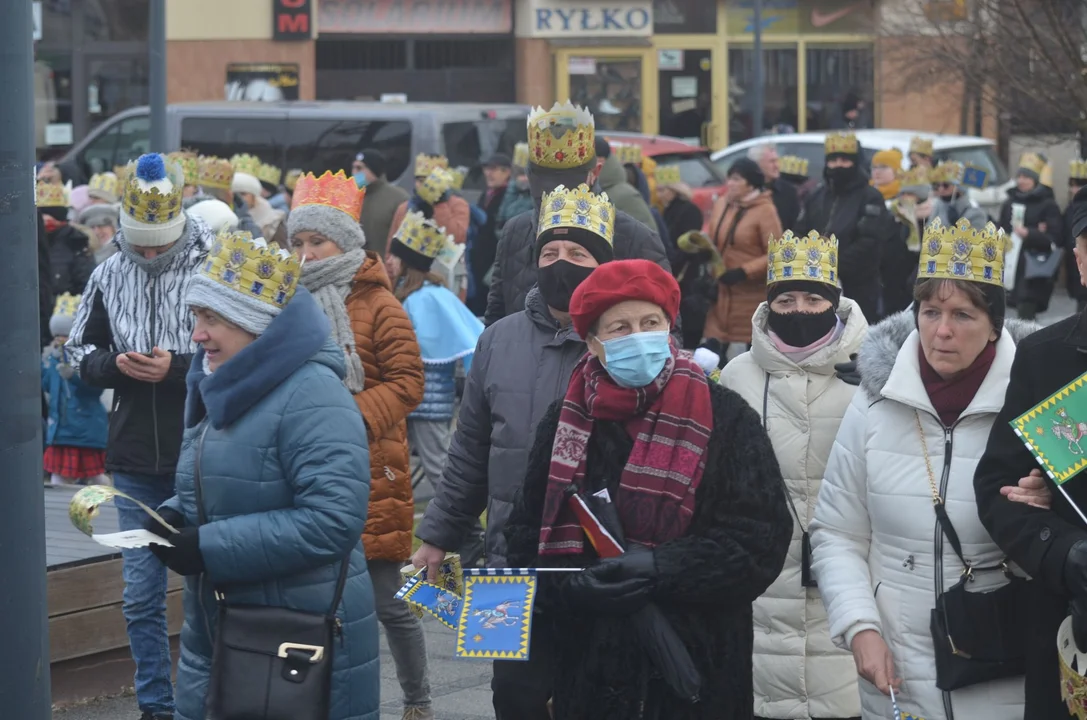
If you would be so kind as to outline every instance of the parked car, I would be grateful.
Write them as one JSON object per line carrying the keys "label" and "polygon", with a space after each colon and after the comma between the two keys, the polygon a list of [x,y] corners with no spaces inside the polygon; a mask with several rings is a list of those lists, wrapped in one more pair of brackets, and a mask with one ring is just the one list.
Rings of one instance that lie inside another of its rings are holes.
{"label": "parked car", "polygon": [[[902,152],[908,167],[908,149],[911,140],[915,135],[933,139],[935,157],[937,161],[952,160],[982,168],[988,173],[988,186],[981,190],[970,188],[970,199],[991,215],[996,217],[1008,190],[1014,182],[996,153],[994,141],[972,136],[946,135],[904,130],[875,129],[855,131],[862,148],[866,168],[870,167],[871,158],[876,151],[895,148]],[[748,152],[750,148],[762,143],[774,143],[782,155],[794,155],[809,160],[809,177],[822,178],[824,163],[824,132],[803,133],[764,136],[739,142],[712,154],[712,160],[721,173],[725,173],[735,160]]]}
{"label": "parked car", "polygon": [[704,214],[710,211],[716,199],[725,192],[725,176],[711,160],[709,150],[673,137],[623,132],[608,132],[602,135],[611,143],[636,144],[641,146],[643,155],[650,157],[661,166],[678,166],[682,181],[692,188],[692,201],[702,209]]}
{"label": "parked car", "polygon": [[[408,189],[413,183],[414,156],[420,152],[444,154],[452,165],[469,167],[464,187],[470,200],[485,187],[481,163],[497,151],[513,154],[514,144],[527,140],[526,117],[530,109],[528,105],[453,103],[306,102],[212,102],[172,104],[167,107],[167,149],[190,148],[201,153],[228,158],[237,153],[250,153],[281,168],[299,168],[304,171],[349,170],[355,154],[366,148],[379,147],[388,159],[388,179]],[[137,106],[112,117],[60,159],[62,170],[78,184],[98,172],[126,163],[149,151],[149,108]]]}

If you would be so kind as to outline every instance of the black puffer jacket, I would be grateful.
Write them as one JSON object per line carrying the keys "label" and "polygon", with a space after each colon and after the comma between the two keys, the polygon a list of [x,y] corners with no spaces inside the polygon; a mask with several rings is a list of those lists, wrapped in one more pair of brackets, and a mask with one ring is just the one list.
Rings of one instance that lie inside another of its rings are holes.
{"label": "black puffer jacket", "polygon": [[[489,326],[501,318],[525,310],[525,299],[537,281],[537,268],[534,250],[537,233],[538,211],[533,210],[514,217],[503,227],[496,254],[494,271],[488,297],[484,324]],[[655,262],[665,269],[672,271],[664,247],[657,233],[622,211],[616,211],[614,249],[615,259],[646,259]]]}
{"label": "black puffer jacket", "polygon": [[[713,423],[705,472],[697,492],[695,516],[685,535],[653,549],[659,576],[653,598],[685,644],[702,678],[701,701],[694,705],[677,698],[662,682],[631,629],[628,617],[588,614],[566,605],[561,576],[541,575],[533,635],[550,639],[555,654],[554,713],[556,720],[747,720],[753,717],[752,672],[752,603],[775,580],[783,565],[793,529],[780,472],[770,441],[755,411],[733,392],[711,384]],[[588,543],[584,555],[536,557],[546,486],[561,402],[554,403],[540,422],[529,461],[528,473],[506,530],[510,567],[555,566],[586,567],[597,559]],[[623,423],[597,422],[589,441],[585,485],[590,492],[605,487],[614,498],[633,443]]]}
{"label": "black puffer jacket", "polygon": [[801,209],[797,188],[793,183],[779,176],[777,179],[769,183],[768,186],[772,193],[772,198],[780,220],[783,230],[793,229],[799,216]]}
{"label": "black puffer jacket", "polygon": [[807,198],[794,231],[800,235],[805,235],[813,229],[825,235],[835,234],[839,244],[839,271],[843,294],[857,302],[869,323],[874,324],[880,317],[881,296],[880,265],[882,252],[886,243],[897,237],[894,220],[887,210],[882,194],[868,183],[868,178],[859,171],[854,180],[841,189],[832,189],[829,183],[822,184]]}
{"label": "black puffer jacket", "polygon": [[73,295],[82,294],[95,267],[95,261],[89,250],[87,235],[70,225],[66,224],[47,234],[52,275],[51,285],[54,296],[69,293]]}
{"label": "black puffer jacket", "polygon": [[[1008,198],[1002,205],[999,218],[999,226],[1007,233],[1012,233],[1012,205],[1018,203],[1025,205],[1024,225],[1028,230],[1027,237],[1023,239],[1016,270],[1015,286],[1008,303],[1015,307],[1024,300],[1030,300],[1037,304],[1037,312],[1045,312],[1054,288],[1058,266],[1052,277],[1024,279],[1028,254],[1033,254],[1037,257],[1047,257],[1054,252],[1059,252],[1065,243],[1062,227],[1063,219],[1051,188],[1039,184],[1032,191],[1025,193],[1014,187],[1008,190]],[[1039,226],[1045,223],[1045,231]]]}
{"label": "black puffer jacket", "polygon": [[1062,233],[1065,239],[1065,261],[1067,290],[1070,297],[1080,302],[1087,300],[1087,289],[1082,284],[1080,275],[1073,251],[1076,245],[1076,238],[1072,234],[1073,225],[1072,212],[1072,203],[1070,202],[1063,215],[1062,226]]}

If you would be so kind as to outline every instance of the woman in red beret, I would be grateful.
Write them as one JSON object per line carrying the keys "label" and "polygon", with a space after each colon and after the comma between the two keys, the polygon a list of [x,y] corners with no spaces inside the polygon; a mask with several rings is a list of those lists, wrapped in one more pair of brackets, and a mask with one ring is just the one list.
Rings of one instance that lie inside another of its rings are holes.
{"label": "woman in red beret", "polygon": [[[752,601],[764,592],[782,569],[793,525],[773,449],[756,413],[734,392],[710,383],[688,353],[677,350],[668,333],[678,313],[680,289],[672,276],[650,261],[628,260],[601,265],[575,290],[570,307],[573,324],[590,350],[574,370],[565,398],[552,404],[539,424],[525,482],[506,530],[509,566],[584,568],[578,572],[541,574],[534,636],[545,635],[552,643],[554,720],[728,720],[752,718]],[[643,624],[648,614],[669,627],[688,655],[701,690],[681,696],[668,676],[678,663],[661,661],[660,644],[648,639]],[[622,555],[574,507],[584,502],[623,549]]]}

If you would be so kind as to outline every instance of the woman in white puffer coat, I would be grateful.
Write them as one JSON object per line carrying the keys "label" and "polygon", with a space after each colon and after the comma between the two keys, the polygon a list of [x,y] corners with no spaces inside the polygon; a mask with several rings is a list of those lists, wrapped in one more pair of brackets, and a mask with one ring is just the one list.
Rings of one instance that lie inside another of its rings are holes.
{"label": "woman in white puffer coat", "polygon": [[795,238],[788,232],[779,239],[770,238],[767,301],[759,306],[753,318],[752,349],[725,365],[719,383],[738,393],[758,412],[769,435],[791,500],[795,522],[789,553],[782,572],[770,588],[754,603],[754,713],[757,718],[816,720],[854,718],[861,715],[856,670],[851,653],[835,646],[830,637],[826,614],[819,591],[810,580],[810,560],[805,546],[827,459],[844,414],[857,388],[836,377],[835,367],[857,353],[868,327],[864,315],[853,301],[843,297],[835,283],[811,281],[807,271],[810,250],[820,258],[816,273],[830,279],[836,275],[837,240],[822,238],[816,233],[806,238]]}
{"label": "woman in white puffer coat", "polygon": [[[894,685],[900,710],[926,720],[1017,720],[1023,717],[1023,677],[986,682],[946,693],[938,689],[930,617],[937,596],[957,584],[964,567],[939,528],[933,506],[933,486],[939,491],[968,562],[975,567],[999,566],[1005,557],[979,522],[973,487],[974,470],[985,448],[990,428],[1003,403],[1017,341],[1035,328],[1024,323],[1003,321],[1005,302],[998,259],[986,265],[981,247],[971,258],[974,281],[955,279],[948,271],[952,243],[944,236],[926,233],[913,311],[905,311],[870,329],[857,361],[862,383],[845,415],[828,462],[812,525],[813,563],[835,642],[853,651],[860,676],[862,718],[892,718],[889,687]],[[975,572],[971,591],[991,590],[1008,582],[1002,571]],[[983,232],[968,241],[1004,241]]]}

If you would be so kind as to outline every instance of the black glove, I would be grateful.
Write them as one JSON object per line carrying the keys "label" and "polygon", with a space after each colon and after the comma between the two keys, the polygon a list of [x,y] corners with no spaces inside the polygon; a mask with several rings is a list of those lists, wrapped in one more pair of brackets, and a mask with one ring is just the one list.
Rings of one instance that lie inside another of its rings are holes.
{"label": "black glove", "polygon": [[[565,596],[570,604],[583,609],[603,614],[628,615],[642,608],[649,602],[654,583],[653,578],[636,574],[643,571],[638,563],[621,563],[616,559],[610,559],[576,574],[566,583]],[[649,558],[652,563],[652,553],[645,553]]]}
{"label": "black glove", "polygon": [[[157,510],[158,513],[169,525],[178,530],[182,529],[185,525],[185,519],[182,514],[168,507],[165,507]],[[144,525],[144,529],[164,539],[171,539],[174,534],[154,518],[149,517]]]}
{"label": "black glove", "polygon": [[1078,597],[1080,598],[1074,598],[1070,604],[1070,612],[1072,619],[1072,628],[1073,638],[1079,652],[1087,652],[1087,598]]}
{"label": "black glove", "polygon": [[718,282],[723,285],[728,286],[734,285],[747,279],[745,271],[740,268],[736,268],[728,270],[719,277]]}
{"label": "black glove", "polygon": [[150,545],[151,552],[171,570],[180,575],[186,576],[202,574],[205,570],[205,565],[199,545],[199,527],[183,527],[178,533],[168,536],[174,547],[168,547],[154,544]]}
{"label": "black glove", "polygon": [[858,354],[851,354],[849,362],[836,364],[834,367],[837,377],[847,384],[854,386],[859,386],[861,381],[861,376],[858,370],[856,360]]}
{"label": "black glove", "polygon": [[1076,597],[1087,597],[1087,540],[1081,539],[1073,544],[1066,556],[1063,571],[1063,579],[1069,594]]}

